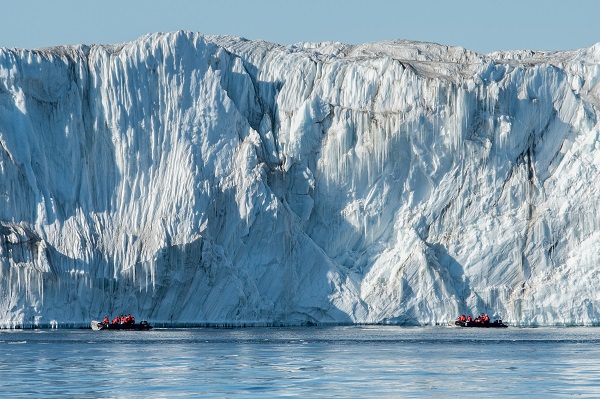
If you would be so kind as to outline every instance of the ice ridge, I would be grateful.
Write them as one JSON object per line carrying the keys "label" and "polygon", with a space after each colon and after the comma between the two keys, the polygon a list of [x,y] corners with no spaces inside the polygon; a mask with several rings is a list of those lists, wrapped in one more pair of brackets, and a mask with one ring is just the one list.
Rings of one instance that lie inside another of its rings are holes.
{"label": "ice ridge", "polygon": [[340,323],[442,324],[462,313],[488,313],[518,325],[591,325],[600,324],[600,152],[598,114],[600,103],[600,44],[582,50],[559,52],[520,51],[479,54],[461,48],[403,40],[353,45],[332,42],[283,45],[228,36],[206,36],[188,31],[148,35],[124,45],[68,46],[34,50],[0,49],[0,326],[85,325],[104,314],[128,313],[166,325],[282,325]]}

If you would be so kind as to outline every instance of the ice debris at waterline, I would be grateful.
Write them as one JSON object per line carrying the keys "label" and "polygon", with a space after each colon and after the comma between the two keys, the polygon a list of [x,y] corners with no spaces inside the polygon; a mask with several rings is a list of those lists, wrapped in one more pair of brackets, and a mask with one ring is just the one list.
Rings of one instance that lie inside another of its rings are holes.
{"label": "ice debris at waterline", "polygon": [[338,43],[303,43],[287,46],[233,37],[180,32],[149,35],[122,45],[68,46],[34,50],[0,49],[0,322],[2,326],[81,323],[118,312],[134,313],[155,323],[209,323],[230,325],[328,323],[445,323],[457,314],[485,312],[517,325],[600,324],[600,125],[600,46],[565,52],[510,51],[481,55],[464,49],[428,43],[393,41],[350,46]]}

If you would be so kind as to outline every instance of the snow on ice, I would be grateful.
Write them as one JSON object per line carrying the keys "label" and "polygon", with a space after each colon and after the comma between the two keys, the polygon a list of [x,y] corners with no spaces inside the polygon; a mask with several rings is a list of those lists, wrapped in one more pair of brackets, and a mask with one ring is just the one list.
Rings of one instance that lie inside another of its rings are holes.
{"label": "snow on ice", "polygon": [[177,32],[150,35],[122,45],[68,46],[36,50],[0,49],[0,323],[3,327],[37,325],[88,325],[91,319],[123,312],[164,324],[287,325],[309,323],[380,323],[423,324],[444,323],[462,313],[488,313],[519,325],[600,324],[600,142],[600,45],[569,52],[510,51],[480,55],[461,48],[406,41],[390,41],[353,46],[336,43],[303,43],[287,46],[232,37]]}

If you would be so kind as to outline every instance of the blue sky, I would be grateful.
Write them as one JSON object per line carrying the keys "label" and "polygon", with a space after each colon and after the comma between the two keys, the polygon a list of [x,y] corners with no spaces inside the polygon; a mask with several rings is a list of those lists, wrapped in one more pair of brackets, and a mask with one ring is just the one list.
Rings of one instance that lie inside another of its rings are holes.
{"label": "blue sky", "polygon": [[0,3],[0,47],[34,48],[65,44],[104,44],[131,41],[147,33],[172,31],[181,29],[208,34],[228,34],[286,44],[302,41],[326,41],[331,40],[354,44],[389,39],[405,39],[436,42],[441,44],[461,46],[482,53],[504,49],[564,50],[586,47],[600,41],[600,0],[503,0],[414,0],[410,1],[358,0],[335,1],[325,0],[288,1],[284,0],[256,0],[252,1],[230,0],[197,1],[187,0],[106,0],[93,2],[80,0],[19,0]]}

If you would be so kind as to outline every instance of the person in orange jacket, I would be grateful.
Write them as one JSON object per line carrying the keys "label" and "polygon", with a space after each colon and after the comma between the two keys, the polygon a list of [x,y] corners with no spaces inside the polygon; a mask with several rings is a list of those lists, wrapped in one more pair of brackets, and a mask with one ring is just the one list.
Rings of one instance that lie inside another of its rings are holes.
{"label": "person in orange jacket", "polygon": [[115,317],[112,322],[112,324],[119,324],[119,316],[115,316]]}
{"label": "person in orange jacket", "polygon": [[108,316],[105,316],[102,322],[104,324],[109,324],[110,321],[109,320]]}

